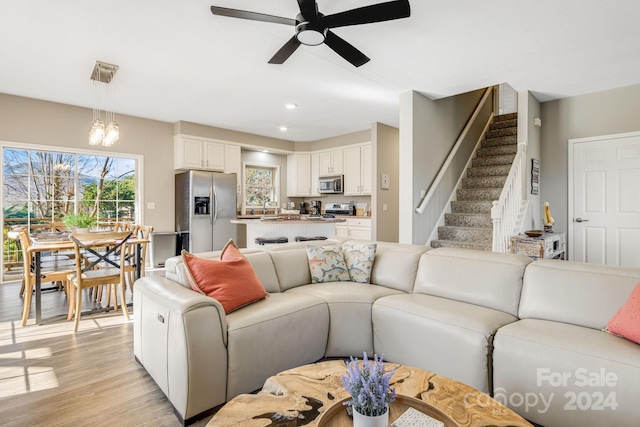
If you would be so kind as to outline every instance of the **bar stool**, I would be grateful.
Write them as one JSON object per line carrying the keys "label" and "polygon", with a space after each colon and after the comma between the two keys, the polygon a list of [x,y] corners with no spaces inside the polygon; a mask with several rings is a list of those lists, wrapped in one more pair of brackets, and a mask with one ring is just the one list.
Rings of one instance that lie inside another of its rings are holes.
{"label": "bar stool", "polygon": [[313,236],[309,237],[301,236],[297,236],[293,239],[297,242],[313,241],[326,240],[327,240],[327,237],[323,236]]}
{"label": "bar stool", "polygon": [[274,244],[288,243],[288,238],[286,237],[259,237],[255,239],[255,243],[259,245]]}

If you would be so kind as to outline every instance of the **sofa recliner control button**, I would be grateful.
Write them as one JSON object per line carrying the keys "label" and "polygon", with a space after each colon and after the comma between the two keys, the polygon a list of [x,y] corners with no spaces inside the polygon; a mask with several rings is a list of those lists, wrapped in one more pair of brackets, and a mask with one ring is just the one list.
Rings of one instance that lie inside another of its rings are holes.
{"label": "sofa recliner control button", "polygon": [[160,323],[164,323],[164,318],[160,313],[159,315],[158,313],[157,318]]}

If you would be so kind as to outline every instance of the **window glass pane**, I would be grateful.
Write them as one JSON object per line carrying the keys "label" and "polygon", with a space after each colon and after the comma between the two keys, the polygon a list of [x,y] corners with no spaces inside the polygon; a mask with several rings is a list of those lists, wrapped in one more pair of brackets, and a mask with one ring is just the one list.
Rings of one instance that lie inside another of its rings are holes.
{"label": "window glass pane", "polygon": [[[136,188],[136,171],[137,163],[135,159],[82,154],[5,147],[2,152],[3,158],[3,183],[1,200],[5,219],[4,224],[3,245],[9,245],[5,232],[13,226],[22,225],[28,226],[31,233],[52,230],[52,223],[60,223],[65,215],[78,212],[96,216],[101,224],[112,219],[135,222]],[[4,257],[4,280],[11,266],[8,257],[13,256],[9,250]]]}
{"label": "window glass pane", "polygon": [[276,169],[268,167],[247,166],[245,169],[245,205],[252,207],[262,207],[265,202],[276,201],[275,194],[275,178]]}

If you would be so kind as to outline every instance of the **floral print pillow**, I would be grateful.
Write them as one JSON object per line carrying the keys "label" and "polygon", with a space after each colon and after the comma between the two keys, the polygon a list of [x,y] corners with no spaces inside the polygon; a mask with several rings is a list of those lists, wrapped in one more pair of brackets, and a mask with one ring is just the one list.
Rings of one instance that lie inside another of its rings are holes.
{"label": "floral print pillow", "polygon": [[340,246],[309,246],[306,247],[310,270],[312,278],[312,283],[317,283],[341,281],[350,281],[350,276],[346,266],[342,250]]}
{"label": "floral print pillow", "polygon": [[351,282],[370,283],[370,277],[377,247],[377,243],[367,243],[345,242],[342,246],[343,251]]}

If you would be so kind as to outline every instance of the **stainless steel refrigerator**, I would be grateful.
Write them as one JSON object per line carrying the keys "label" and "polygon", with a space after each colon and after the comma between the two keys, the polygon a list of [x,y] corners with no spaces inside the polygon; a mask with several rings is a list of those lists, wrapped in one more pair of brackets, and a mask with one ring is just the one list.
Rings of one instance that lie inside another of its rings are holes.
{"label": "stainless steel refrigerator", "polygon": [[231,237],[237,241],[237,225],[229,222],[237,216],[236,207],[236,174],[229,174],[201,171],[188,171],[175,175],[175,213],[179,247],[193,253],[204,252],[221,249]]}

